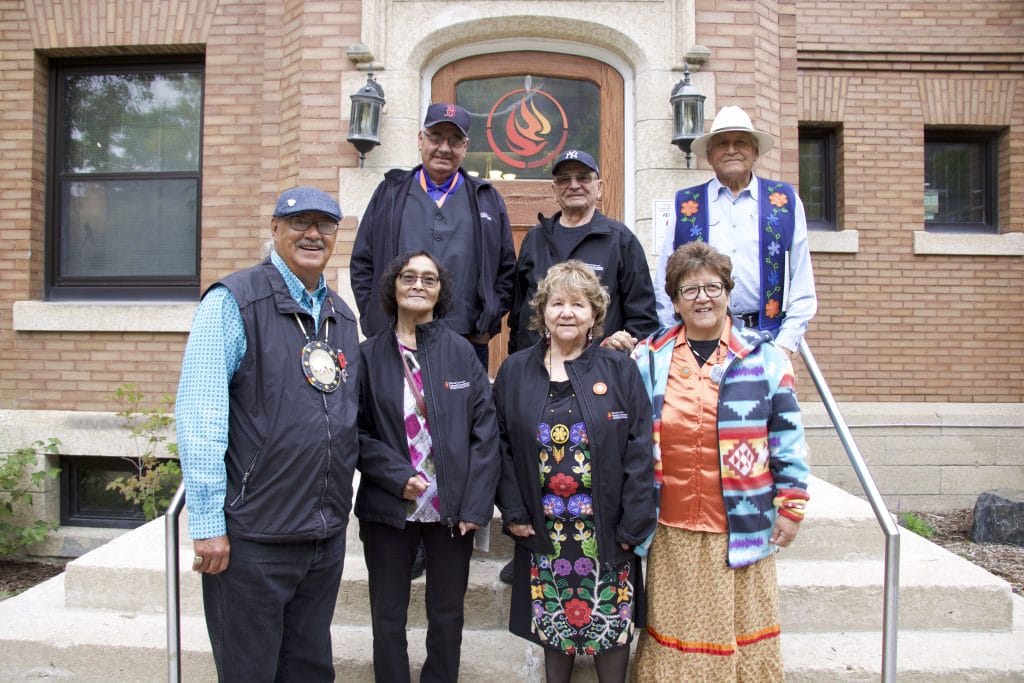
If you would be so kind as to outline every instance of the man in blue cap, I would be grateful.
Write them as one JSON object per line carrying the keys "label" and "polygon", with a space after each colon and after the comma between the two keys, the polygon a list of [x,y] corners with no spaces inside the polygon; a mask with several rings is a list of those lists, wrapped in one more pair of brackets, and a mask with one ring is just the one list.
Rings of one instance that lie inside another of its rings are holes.
{"label": "man in blue cap", "polygon": [[470,116],[464,108],[451,103],[434,103],[429,106],[417,141],[422,163],[411,170],[394,169],[387,172],[375,191],[359,225],[350,264],[351,283],[358,307],[362,331],[368,338],[392,325],[379,302],[380,277],[395,255],[423,250],[429,252],[450,270],[454,280],[453,310],[445,317],[454,330],[472,342],[485,369],[488,363],[488,341],[500,331],[502,317],[510,309],[515,252],[506,206],[499,192],[488,182],[469,175],[460,169],[469,145]]}
{"label": "man in blue cap", "polygon": [[355,316],[322,276],[334,247],[341,211],[335,198],[312,187],[295,187],[280,194],[271,223],[274,251],[260,264],[224,277],[205,292],[195,315],[184,356],[176,406],[177,439],[186,493],[189,532],[194,548],[193,570],[202,574],[204,609],[218,675],[221,681],[280,680],[327,681],[334,679],[330,628],[342,571],[358,440],[356,424],[359,352]]}
{"label": "man in blue cap", "polygon": [[607,289],[610,299],[602,344],[629,352],[640,337],[644,338],[658,329],[654,291],[644,251],[635,234],[624,225],[602,214],[596,206],[601,197],[601,180],[598,165],[591,154],[574,149],[561,152],[552,166],[552,192],[561,210],[549,218],[538,214],[539,223],[524,237],[518,257],[509,326],[509,353],[528,347],[539,341],[539,334],[528,327],[531,315],[529,304],[540,280],[544,278],[550,266],[571,259],[581,260],[591,267]]}

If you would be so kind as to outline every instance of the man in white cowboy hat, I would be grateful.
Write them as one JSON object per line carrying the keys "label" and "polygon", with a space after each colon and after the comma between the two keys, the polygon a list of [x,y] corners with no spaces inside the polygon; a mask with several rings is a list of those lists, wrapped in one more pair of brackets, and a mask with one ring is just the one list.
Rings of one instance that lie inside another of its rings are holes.
{"label": "man in white cowboy hat", "polygon": [[779,344],[792,355],[797,349],[817,306],[808,242],[804,207],[794,188],[785,182],[760,178],[753,173],[753,167],[760,153],[768,152],[775,144],[771,134],[754,129],[749,115],[738,106],[725,106],[718,112],[708,133],[697,138],[691,147],[695,154],[705,156],[715,171],[715,177],[703,184],[677,191],[674,204],[676,220],[668,231],[659,257],[655,281],[659,317],[663,325],[675,324],[675,315],[670,296],[664,289],[666,263],[672,252],[681,245],[691,241],[705,241],[732,258],[735,289],[730,293],[732,312],[742,318],[746,326],[770,332]]}

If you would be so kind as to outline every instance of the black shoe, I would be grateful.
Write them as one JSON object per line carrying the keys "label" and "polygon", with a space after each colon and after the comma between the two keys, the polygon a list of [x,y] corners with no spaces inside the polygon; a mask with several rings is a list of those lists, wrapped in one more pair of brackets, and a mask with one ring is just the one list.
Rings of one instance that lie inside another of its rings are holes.
{"label": "black shoe", "polygon": [[513,565],[514,563],[511,559],[507,564],[503,566],[499,573],[499,579],[506,584],[512,584],[513,581],[514,571]]}
{"label": "black shoe", "polygon": [[411,579],[414,580],[419,578],[424,574],[425,564],[425,549],[423,544],[421,543],[418,547],[416,555],[413,562]]}

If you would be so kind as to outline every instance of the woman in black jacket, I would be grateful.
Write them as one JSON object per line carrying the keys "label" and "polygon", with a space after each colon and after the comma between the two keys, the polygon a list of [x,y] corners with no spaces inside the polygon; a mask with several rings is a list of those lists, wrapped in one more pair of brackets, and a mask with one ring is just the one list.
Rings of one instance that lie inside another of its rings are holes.
{"label": "woman in black jacket", "polygon": [[361,374],[359,423],[361,479],[355,505],[367,568],[374,642],[375,680],[391,682],[410,681],[406,627],[413,559],[421,541],[426,549],[427,654],[420,680],[454,682],[458,679],[464,604],[475,530],[490,522],[499,468],[496,423],[489,382],[472,345],[439,319],[451,305],[451,279],[447,270],[425,251],[397,257],[382,277],[381,300],[394,325],[360,345],[366,372]]}
{"label": "woman in black jacket", "polygon": [[570,680],[576,654],[593,654],[601,683],[625,680],[630,643],[636,627],[644,624],[644,601],[640,562],[631,549],[653,531],[656,522],[651,443],[652,416],[650,403],[635,363],[625,354],[590,342],[600,336],[609,298],[591,269],[580,261],[571,260],[552,266],[534,296],[532,326],[543,333],[544,340],[507,358],[493,386],[500,431],[502,470],[497,499],[506,531],[516,539],[510,631],[543,646],[547,681]]}

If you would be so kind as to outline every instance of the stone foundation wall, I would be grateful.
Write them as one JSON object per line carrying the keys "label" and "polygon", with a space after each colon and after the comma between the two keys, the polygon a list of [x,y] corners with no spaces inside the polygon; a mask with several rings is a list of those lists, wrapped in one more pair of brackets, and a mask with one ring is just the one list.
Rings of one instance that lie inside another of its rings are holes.
{"label": "stone foundation wall", "polygon": [[[1024,406],[1019,404],[847,403],[839,408],[889,510],[934,511],[972,507],[981,491],[998,488],[1024,489]],[[812,473],[858,496],[863,496],[862,487],[823,405],[807,396],[802,402]]]}

